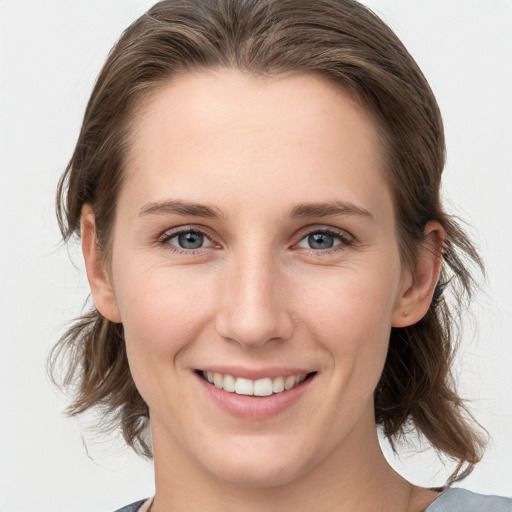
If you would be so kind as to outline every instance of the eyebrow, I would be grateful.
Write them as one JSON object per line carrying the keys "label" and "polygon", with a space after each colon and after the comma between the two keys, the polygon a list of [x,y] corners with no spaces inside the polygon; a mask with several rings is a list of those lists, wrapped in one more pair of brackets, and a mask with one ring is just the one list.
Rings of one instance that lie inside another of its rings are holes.
{"label": "eyebrow", "polygon": [[181,201],[182,200],[163,200],[165,201],[150,202],[140,208],[139,216],[143,216],[151,214],[175,214],[185,216],[190,216],[217,219],[223,217],[222,212],[217,208],[197,203]]}
{"label": "eyebrow", "polygon": [[[140,208],[139,216],[143,216],[153,214],[175,214],[183,216],[189,216],[216,219],[225,217],[221,210],[217,208],[198,203],[182,201],[183,200],[165,200],[148,203]],[[372,214],[366,209],[348,202],[338,201],[322,202],[306,203],[298,205],[291,210],[290,217],[295,218],[321,217],[343,215],[343,216],[352,215],[365,217],[373,220]]]}
{"label": "eyebrow", "polygon": [[320,217],[341,215],[345,216],[350,215],[365,217],[373,220],[373,216],[369,211],[364,208],[351,203],[340,201],[331,201],[333,202],[322,203],[308,203],[299,205],[292,209],[290,216],[294,218]]}

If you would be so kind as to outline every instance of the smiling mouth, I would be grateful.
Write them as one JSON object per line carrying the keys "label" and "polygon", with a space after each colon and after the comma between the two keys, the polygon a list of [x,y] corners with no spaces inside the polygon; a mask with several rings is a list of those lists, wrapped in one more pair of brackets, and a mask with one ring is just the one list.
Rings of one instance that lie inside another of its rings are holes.
{"label": "smiling mouth", "polygon": [[227,392],[248,396],[266,397],[288,391],[298,386],[307,379],[311,378],[316,372],[287,376],[280,376],[273,378],[269,377],[255,380],[239,377],[235,377],[231,375],[204,371],[198,371],[199,375],[212,385]]}

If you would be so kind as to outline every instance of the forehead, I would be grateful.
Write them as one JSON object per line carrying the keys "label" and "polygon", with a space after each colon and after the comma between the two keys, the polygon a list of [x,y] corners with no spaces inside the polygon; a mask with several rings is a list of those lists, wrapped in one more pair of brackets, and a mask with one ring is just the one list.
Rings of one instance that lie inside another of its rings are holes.
{"label": "forehead", "polygon": [[142,100],[135,113],[132,125],[136,134],[149,129],[157,123],[169,133],[173,126],[182,139],[200,132],[207,137],[205,144],[216,137],[215,127],[225,130],[228,126],[234,131],[252,132],[277,140],[283,137],[298,137],[312,141],[315,134],[310,131],[314,123],[325,126],[321,137],[328,142],[329,132],[335,139],[341,123],[355,127],[372,143],[378,143],[380,139],[376,123],[372,121],[367,111],[355,97],[332,81],[315,74],[285,74],[262,76],[230,69],[204,70],[178,75],[168,82],[158,87]]}
{"label": "forehead", "polygon": [[358,102],[345,91],[321,77],[312,74],[259,77],[230,70],[191,73],[177,77],[148,96],[140,106],[133,122],[127,168],[127,187],[134,186],[140,195],[145,191],[165,190],[174,197],[186,194],[186,199],[202,202],[232,196],[242,197],[268,194],[268,186],[280,187],[282,201],[293,190],[299,200],[314,192],[323,197],[312,198],[325,201],[342,199],[354,202],[379,203],[384,195],[389,200],[389,188],[384,179],[384,158],[378,128]]}

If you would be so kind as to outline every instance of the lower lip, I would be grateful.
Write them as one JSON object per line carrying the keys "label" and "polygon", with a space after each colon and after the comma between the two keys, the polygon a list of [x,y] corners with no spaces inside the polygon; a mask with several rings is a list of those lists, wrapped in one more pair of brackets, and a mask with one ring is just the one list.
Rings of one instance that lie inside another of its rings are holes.
{"label": "lower lip", "polygon": [[310,386],[316,375],[311,376],[294,388],[280,393],[276,393],[266,397],[262,397],[243,395],[225,391],[216,387],[208,382],[200,376],[196,374],[197,378],[213,402],[224,411],[238,418],[248,420],[263,420],[277,415],[283,412],[297,402],[302,395]]}

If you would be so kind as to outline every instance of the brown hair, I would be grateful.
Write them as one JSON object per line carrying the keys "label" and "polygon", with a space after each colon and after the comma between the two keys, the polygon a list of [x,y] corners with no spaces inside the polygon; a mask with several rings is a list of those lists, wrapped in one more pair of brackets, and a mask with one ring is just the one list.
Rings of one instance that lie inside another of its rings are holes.
{"label": "brown hair", "polygon": [[[289,72],[316,73],[339,85],[357,98],[380,127],[388,159],[388,177],[394,196],[399,243],[403,262],[413,267],[427,221],[438,220],[446,231],[443,271],[433,304],[423,320],[409,327],[392,329],[387,360],[375,394],[376,419],[391,442],[414,425],[439,452],[443,452],[458,463],[451,479],[466,475],[481,456],[482,442],[471,426],[467,410],[455,390],[450,371],[454,348],[453,326],[466,298],[470,297],[474,281],[467,262],[482,268],[477,252],[454,220],[443,211],[438,194],[445,157],[443,126],[438,107],[430,87],[413,59],[389,27],[367,8],[353,0],[169,0],[158,3],[135,22],[122,35],[109,56],[99,76],[89,101],[76,148],[58,187],[57,215],[64,240],[78,234],[82,205],[91,204],[96,218],[98,246],[108,261],[110,234],[116,211],[116,201],[123,182],[123,162],[128,144],[127,132],[140,100],[176,75],[193,69],[227,67],[258,75],[271,75]],[[50,363],[54,376],[61,356],[67,356],[62,384],[74,387],[74,399],[68,410],[73,415],[97,406],[101,408],[110,427],[120,425],[127,443],[140,453],[151,456],[143,435],[149,410],[135,387],[128,367],[122,327],[107,320],[94,308],[75,322],[52,351]],[[441,290],[448,287],[455,295],[450,305]]]}

